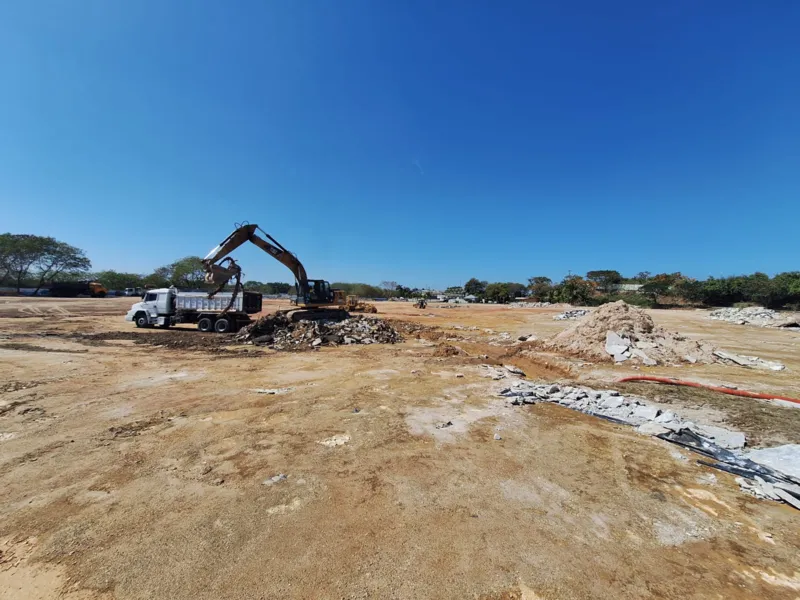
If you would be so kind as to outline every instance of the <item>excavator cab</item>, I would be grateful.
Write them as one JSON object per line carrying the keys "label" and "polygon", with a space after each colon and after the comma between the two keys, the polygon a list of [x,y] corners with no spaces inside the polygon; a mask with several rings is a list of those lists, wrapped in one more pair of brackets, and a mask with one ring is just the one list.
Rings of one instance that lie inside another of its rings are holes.
{"label": "excavator cab", "polygon": [[334,295],[328,282],[323,280],[314,280],[308,279],[308,291],[305,297],[298,293],[297,302],[298,305],[327,305],[334,304]]}

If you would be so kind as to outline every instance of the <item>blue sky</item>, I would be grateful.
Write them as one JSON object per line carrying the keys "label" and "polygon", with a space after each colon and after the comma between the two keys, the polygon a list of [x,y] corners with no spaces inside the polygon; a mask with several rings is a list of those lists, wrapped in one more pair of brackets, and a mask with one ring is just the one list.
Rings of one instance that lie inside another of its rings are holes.
{"label": "blue sky", "polygon": [[[207,1],[8,0],[0,5],[0,230],[51,235],[85,249],[96,267],[145,272],[187,254],[203,255],[243,220],[257,223],[301,257],[311,277],[374,283],[390,279],[412,286],[448,286],[473,277],[505,281],[614,268],[624,273],[678,271],[697,277],[800,269],[800,1],[632,1],[517,2],[325,0],[211,2]],[[248,278],[290,281],[289,272],[253,247],[236,253]]]}

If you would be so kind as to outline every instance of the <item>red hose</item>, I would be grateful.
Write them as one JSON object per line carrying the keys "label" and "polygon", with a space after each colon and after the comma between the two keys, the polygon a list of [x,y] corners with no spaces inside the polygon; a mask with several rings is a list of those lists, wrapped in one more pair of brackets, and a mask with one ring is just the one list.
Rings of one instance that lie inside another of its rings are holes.
{"label": "red hose", "polygon": [[730,389],[730,388],[709,385],[688,381],[663,377],[647,376],[634,376],[622,378],[618,380],[619,383],[637,381],[649,381],[666,384],[701,388],[732,395],[743,397],[770,400],[775,399],[800,404],[800,399],[770,394],[764,394],[747,391]]}

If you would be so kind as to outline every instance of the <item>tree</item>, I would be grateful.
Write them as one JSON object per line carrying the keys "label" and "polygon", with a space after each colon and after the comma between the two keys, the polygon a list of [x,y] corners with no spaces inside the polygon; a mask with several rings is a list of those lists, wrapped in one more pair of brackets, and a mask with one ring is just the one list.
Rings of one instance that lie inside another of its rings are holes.
{"label": "tree", "polygon": [[66,275],[75,276],[90,269],[91,264],[84,251],[54,238],[27,234],[13,234],[8,233],[0,235],[0,271],[5,279],[12,279],[19,293],[24,281],[32,277],[36,283],[36,293],[47,282]]}
{"label": "tree", "polygon": [[125,273],[112,270],[105,270],[93,274],[91,278],[102,283],[110,290],[123,290],[129,287],[144,287],[144,279],[142,275],[133,273]]}
{"label": "tree", "polygon": [[551,296],[554,301],[582,305],[588,304],[593,296],[595,289],[595,284],[579,276],[575,275],[565,277],[559,285],[554,288]]}
{"label": "tree", "polygon": [[292,284],[280,282],[269,282],[264,285],[264,293],[271,294],[287,294],[293,286]]}
{"label": "tree", "polygon": [[450,296],[464,296],[464,288],[457,286],[452,286],[445,289],[444,294]]}
{"label": "tree", "polygon": [[479,280],[475,278],[471,278],[464,286],[464,290],[467,295],[473,295],[478,297],[482,296],[485,292],[487,286],[487,282]]}
{"label": "tree", "polygon": [[621,274],[615,270],[597,270],[595,271],[589,271],[586,275],[586,280],[596,284],[597,287],[604,290],[608,290],[614,285],[619,284],[622,280]]}
{"label": "tree", "polygon": [[401,285],[396,285],[395,292],[398,297],[404,298],[408,298],[412,296],[413,291],[409,288]]}
{"label": "tree", "polygon": [[672,284],[668,279],[654,279],[644,284],[639,290],[639,293],[643,294],[652,298],[653,301],[656,305],[659,304],[659,296],[665,296],[669,291]]}
{"label": "tree", "polygon": [[541,301],[547,298],[552,290],[552,281],[549,277],[539,276],[528,278],[528,288],[530,291],[532,296]]}
{"label": "tree", "polygon": [[637,273],[633,279],[639,282],[644,283],[650,279],[651,273],[647,271],[644,271]]}
{"label": "tree", "polygon": [[524,297],[527,286],[521,283],[513,282],[506,282],[505,285],[507,286],[511,298],[515,298]]}
{"label": "tree", "polygon": [[396,281],[382,281],[379,287],[384,291],[386,296],[390,296],[393,295],[398,285]]}
{"label": "tree", "polygon": [[485,296],[487,300],[499,303],[507,303],[512,297],[512,296],[507,283],[491,283],[486,286],[485,291]]}

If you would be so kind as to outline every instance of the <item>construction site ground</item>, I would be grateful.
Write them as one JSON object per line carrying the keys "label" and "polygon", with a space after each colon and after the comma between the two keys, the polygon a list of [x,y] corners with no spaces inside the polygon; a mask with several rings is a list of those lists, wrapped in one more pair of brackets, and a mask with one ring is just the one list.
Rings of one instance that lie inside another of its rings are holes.
{"label": "construction site ground", "polygon": [[[614,384],[617,377],[640,374],[665,375],[800,397],[800,332],[742,326],[706,319],[707,310],[649,311],[658,324],[733,352],[784,362],[786,371],[774,372],[719,365],[642,367],[603,365],[535,352],[515,339],[531,333],[543,338],[571,325],[551,318],[563,308],[514,308],[490,305],[412,307],[411,303],[378,302],[379,316],[429,326],[396,345],[353,345],[290,353],[231,343],[230,338],[184,328],[139,330],[122,318],[134,299],[0,298],[0,599],[47,598],[79,599],[458,598],[499,599],[800,598],[800,511],[743,494],[731,475],[696,464],[697,455],[628,428],[551,404],[510,406],[495,394],[499,382],[483,377],[480,363],[514,364],[534,380],[572,382],[640,394],[678,411],[744,431],[753,445],[800,442],[800,409],[702,391],[645,384]],[[269,300],[264,311],[289,307]]]}

